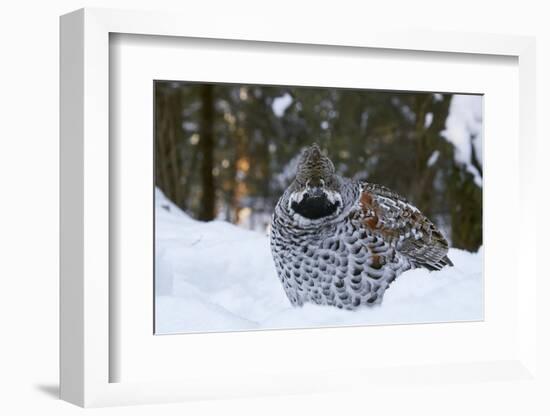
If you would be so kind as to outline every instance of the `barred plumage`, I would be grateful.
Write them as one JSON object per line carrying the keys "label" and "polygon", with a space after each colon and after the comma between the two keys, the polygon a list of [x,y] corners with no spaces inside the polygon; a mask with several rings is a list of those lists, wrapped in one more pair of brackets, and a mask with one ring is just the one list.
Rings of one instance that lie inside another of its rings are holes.
{"label": "barred plumage", "polygon": [[437,270],[452,263],[447,256],[448,243],[436,226],[415,207],[402,197],[385,187],[369,183],[352,180],[338,176],[330,159],[322,154],[316,144],[303,151],[295,179],[277,203],[273,217],[270,237],[273,257],[279,278],[288,297],[293,305],[300,306],[307,302],[352,309],[381,302],[385,291],[393,280],[403,272],[411,268],[420,267]]}

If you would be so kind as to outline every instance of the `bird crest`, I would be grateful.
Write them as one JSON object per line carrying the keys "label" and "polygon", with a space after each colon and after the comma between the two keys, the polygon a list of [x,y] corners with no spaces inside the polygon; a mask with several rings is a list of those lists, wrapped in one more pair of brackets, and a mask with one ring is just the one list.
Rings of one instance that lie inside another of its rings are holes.
{"label": "bird crest", "polygon": [[297,169],[296,180],[300,185],[316,187],[329,185],[335,172],[334,165],[330,159],[323,154],[317,143],[315,143],[303,150]]}

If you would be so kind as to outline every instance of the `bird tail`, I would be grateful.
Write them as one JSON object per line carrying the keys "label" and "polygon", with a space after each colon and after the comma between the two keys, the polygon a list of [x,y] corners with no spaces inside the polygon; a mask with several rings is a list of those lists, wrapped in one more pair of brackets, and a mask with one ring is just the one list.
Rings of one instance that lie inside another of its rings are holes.
{"label": "bird tail", "polygon": [[418,264],[417,265],[417,266],[426,268],[427,269],[431,271],[436,271],[440,270],[446,266],[454,266],[453,262],[450,259],[447,255],[436,262],[429,262]]}
{"label": "bird tail", "polygon": [[454,266],[454,264],[451,260],[446,254],[437,264],[436,262],[436,270],[441,270],[443,267],[448,266]]}

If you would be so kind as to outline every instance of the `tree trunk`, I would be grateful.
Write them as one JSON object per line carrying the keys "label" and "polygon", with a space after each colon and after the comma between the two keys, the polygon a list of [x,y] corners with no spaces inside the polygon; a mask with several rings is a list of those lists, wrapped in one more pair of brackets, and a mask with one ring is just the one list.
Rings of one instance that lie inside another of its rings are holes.
{"label": "tree trunk", "polygon": [[200,144],[202,156],[202,164],[201,168],[202,182],[202,200],[199,220],[208,221],[215,219],[215,188],[213,172],[214,164],[214,106],[213,85],[209,84],[204,84],[201,91],[202,109],[200,131]]}
{"label": "tree trunk", "polygon": [[168,130],[168,136],[167,134],[169,153],[168,153],[171,169],[171,179],[172,187],[171,198],[180,208],[184,208],[182,203],[181,174],[181,167],[178,155],[178,151],[177,136],[181,127],[181,119],[180,112],[181,110],[178,104],[178,98],[179,92],[172,97],[171,96],[170,111],[171,115],[170,120],[170,126]]}
{"label": "tree trunk", "polygon": [[172,199],[173,190],[170,181],[168,161],[167,155],[169,152],[167,148],[167,139],[169,128],[166,112],[167,108],[163,92],[160,86],[159,86],[156,92],[156,100],[157,100],[155,116],[155,134],[156,152],[155,156],[156,160],[156,184],[165,194],[168,198]]}

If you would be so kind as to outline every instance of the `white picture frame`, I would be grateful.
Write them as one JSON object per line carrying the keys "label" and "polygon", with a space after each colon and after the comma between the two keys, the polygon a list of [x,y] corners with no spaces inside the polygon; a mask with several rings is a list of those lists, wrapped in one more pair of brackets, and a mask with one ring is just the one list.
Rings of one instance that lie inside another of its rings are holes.
{"label": "white picture frame", "polygon": [[[112,366],[121,359],[111,345],[119,328],[111,324],[112,313],[118,308],[113,303],[113,288],[109,278],[114,266],[110,245],[110,228],[114,219],[110,216],[110,172],[115,170],[109,147],[109,108],[110,86],[109,63],[109,36],[114,33],[253,42],[278,42],[283,50],[287,44],[311,45],[329,45],[333,48],[367,48],[448,54],[496,55],[517,58],[519,70],[519,132],[515,137],[523,143],[519,151],[517,187],[509,192],[517,199],[519,213],[527,213],[533,202],[534,151],[535,133],[535,42],[533,38],[515,36],[459,33],[403,32],[374,29],[351,29],[328,35],[321,24],[313,24],[306,34],[293,26],[282,32],[274,24],[252,25],[237,34],[235,22],[216,21],[216,25],[204,25],[201,19],[186,19],[186,25],[181,25],[182,17],[176,14],[98,9],[83,9],[61,17],[61,356],[61,398],[81,406],[99,406],[188,400],[198,398],[236,397],[271,394],[332,391],[352,386],[372,389],[375,384],[391,382],[410,383],[452,382],[457,381],[479,383],[483,380],[538,383],[536,317],[543,309],[535,300],[537,272],[532,256],[528,242],[536,240],[535,215],[519,215],[518,224],[524,232],[520,235],[515,264],[522,264],[522,284],[515,289],[517,307],[514,311],[517,328],[513,334],[514,348],[496,356],[496,360],[479,359],[460,363],[445,361],[435,364],[419,360],[411,371],[410,363],[403,367],[330,368],[331,381],[319,382],[319,373],[314,371],[266,373],[257,377],[240,378],[234,373],[213,370],[171,382],[171,377],[154,381],[113,381]],[[299,342],[316,337],[323,342],[319,331],[305,333],[280,331],[276,336]],[[237,336],[229,342],[236,349],[243,340]],[[215,334],[209,334],[212,343],[220,343]],[[274,339],[267,334],[263,342],[272,343]],[[516,283],[519,271],[513,269],[514,278]],[[410,333],[416,328],[396,330]],[[162,343],[170,343],[169,336]]]}

